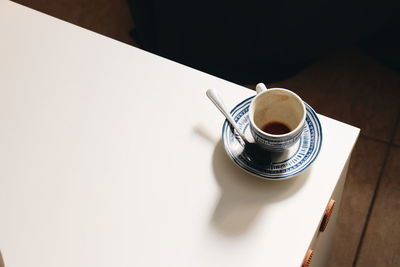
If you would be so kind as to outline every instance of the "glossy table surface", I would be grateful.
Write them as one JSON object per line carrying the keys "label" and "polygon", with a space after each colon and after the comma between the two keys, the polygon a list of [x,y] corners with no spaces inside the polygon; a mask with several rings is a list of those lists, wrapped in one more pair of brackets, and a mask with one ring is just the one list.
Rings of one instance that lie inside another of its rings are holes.
{"label": "glossy table surface", "polygon": [[207,88],[219,89],[229,108],[255,93],[245,88],[151,54],[5,0],[0,0],[0,247],[6,267],[102,266],[210,266],[250,267],[261,266],[299,266],[318,226],[322,215],[359,133],[359,129],[319,115],[323,130],[323,141],[321,153],[311,168],[294,179],[278,182],[261,180],[246,173],[234,165],[224,152],[220,138],[223,118],[204,94]]}

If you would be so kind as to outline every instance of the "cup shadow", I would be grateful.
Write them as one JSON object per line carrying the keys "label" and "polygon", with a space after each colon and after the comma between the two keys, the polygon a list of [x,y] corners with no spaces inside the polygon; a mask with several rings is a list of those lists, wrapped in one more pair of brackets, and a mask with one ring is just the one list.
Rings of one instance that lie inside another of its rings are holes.
{"label": "cup shadow", "polygon": [[211,225],[215,227],[217,231],[226,236],[238,236],[247,232],[255,222],[261,210],[265,209],[268,205],[285,199],[296,193],[304,184],[309,176],[309,169],[293,179],[277,181],[264,180],[256,177],[246,172],[233,163],[231,159],[226,154],[221,139],[216,145],[213,153],[212,164],[215,178],[221,189],[221,194],[212,216],[211,221]]}

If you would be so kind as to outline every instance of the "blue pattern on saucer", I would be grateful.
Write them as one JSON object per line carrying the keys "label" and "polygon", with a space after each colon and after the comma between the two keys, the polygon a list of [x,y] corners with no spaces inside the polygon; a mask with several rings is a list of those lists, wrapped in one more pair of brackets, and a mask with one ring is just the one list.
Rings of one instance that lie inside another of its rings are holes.
{"label": "blue pattern on saucer", "polygon": [[[222,129],[222,136],[224,147],[228,155],[239,167],[248,172],[261,178],[275,180],[289,179],[300,173],[309,167],[317,157],[320,151],[322,143],[322,131],[320,122],[314,110],[305,102],[306,110],[306,121],[302,135],[297,143],[287,150],[283,152],[271,152],[271,158],[266,160],[264,165],[261,160],[253,161],[249,161],[248,158],[242,155],[244,147],[237,133],[234,132],[226,120]],[[231,114],[241,130],[250,140],[252,139],[249,127],[249,120],[248,116],[249,106],[254,96],[244,100],[235,107],[231,112]]]}

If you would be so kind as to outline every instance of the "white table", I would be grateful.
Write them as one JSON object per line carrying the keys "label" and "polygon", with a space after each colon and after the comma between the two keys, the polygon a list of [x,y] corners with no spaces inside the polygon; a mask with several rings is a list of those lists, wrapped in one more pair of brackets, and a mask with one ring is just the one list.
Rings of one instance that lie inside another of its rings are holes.
{"label": "white table", "polygon": [[0,0],[0,245],[6,267],[119,266],[229,267],[300,266],[308,249],[318,246],[318,228],[326,206],[336,188],[339,199],[349,157],[358,135],[359,129],[320,115],[324,135],[321,153],[311,169],[294,179],[281,182],[272,182],[254,178],[236,167],[225,154],[220,139],[223,118],[205,96],[206,88],[219,88],[229,108],[255,92],[242,87],[140,50],[5,0]]}

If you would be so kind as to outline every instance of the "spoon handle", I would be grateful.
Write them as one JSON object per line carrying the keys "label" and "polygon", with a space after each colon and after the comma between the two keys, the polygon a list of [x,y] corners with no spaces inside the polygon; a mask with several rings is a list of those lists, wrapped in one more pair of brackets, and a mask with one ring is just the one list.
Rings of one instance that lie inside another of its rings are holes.
{"label": "spoon handle", "polygon": [[213,89],[208,89],[206,93],[208,97],[221,112],[229,122],[234,128],[240,136],[244,141],[247,141],[246,137],[244,135],[241,131],[231,115],[230,114],[226,108],[223,101],[219,94],[217,90]]}

